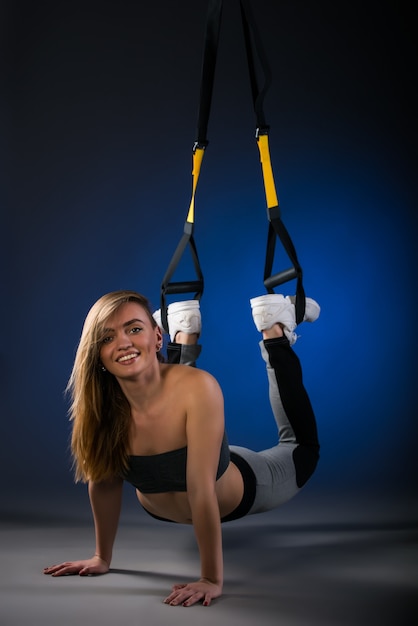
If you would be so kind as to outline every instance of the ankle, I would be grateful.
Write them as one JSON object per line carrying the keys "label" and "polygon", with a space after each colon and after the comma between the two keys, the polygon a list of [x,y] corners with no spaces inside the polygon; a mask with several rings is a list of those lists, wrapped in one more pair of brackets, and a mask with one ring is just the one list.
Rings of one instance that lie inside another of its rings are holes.
{"label": "ankle", "polygon": [[175,336],[174,341],[175,343],[185,345],[192,345],[197,344],[198,339],[199,335],[196,333],[192,333],[190,334],[185,332],[179,331],[178,331]]}
{"label": "ankle", "polygon": [[282,325],[280,323],[276,323],[270,328],[262,331],[262,335],[263,339],[267,339],[276,338],[282,337],[284,334]]}

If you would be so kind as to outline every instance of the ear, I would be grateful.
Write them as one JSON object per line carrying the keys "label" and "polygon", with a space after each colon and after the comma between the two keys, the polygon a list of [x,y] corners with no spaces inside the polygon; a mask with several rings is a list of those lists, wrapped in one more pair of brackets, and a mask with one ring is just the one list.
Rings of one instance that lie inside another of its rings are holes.
{"label": "ear", "polygon": [[157,325],[155,328],[155,333],[157,344],[157,350],[160,350],[162,346],[163,342],[163,336],[161,328]]}

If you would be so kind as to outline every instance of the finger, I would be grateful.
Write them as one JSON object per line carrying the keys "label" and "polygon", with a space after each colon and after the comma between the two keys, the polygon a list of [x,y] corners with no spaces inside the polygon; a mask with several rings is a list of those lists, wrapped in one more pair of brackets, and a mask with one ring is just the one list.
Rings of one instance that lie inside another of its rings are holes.
{"label": "finger", "polygon": [[68,566],[61,566],[63,567],[58,567],[50,574],[54,577],[57,577],[62,576],[68,574],[72,574],[74,573],[74,569]]}
{"label": "finger", "polygon": [[168,603],[170,603],[177,598],[181,592],[186,586],[186,584],[177,584],[172,586],[172,593],[170,593],[170,595],[164,599],[164,603],[170,604]]}
{"label": "finger", "polygon": [[44,573],[49,574],[53,574],[68,567],[68,564],[66,563],[61,563],[63,564],[55,565],[44,568]]}
{"label": "finger", "polygon": [[57,577],[67,575],[72,575],[77,574],[79,570],[77,565],[75,564],[67,563],[63,563],[63,564],[56,566],[55,567],[50,573],[53,577]]}
{"label": "finger", "polygon": [[177,594],[170,594],[166,599],[165,597],[164,603],[169,604],[176,604],[176,598],[178,597]]}
{"label": "finger", "polygon": [[169,604],[173,606],[181,605],[186,607],[194,604],[198,602],[202,599],[204,593],[191,589],[184,589],[175,594],[171,594],[169,598]]}
{"label": "finger", "polygon": [[188,598],[182,602],[182,606],[186,607],[191,606],[195,604],[201,600],[203,595],[201,592],[197,592],[193,594]]}
{"label": "finger", "polygon": [[44,569],[44,573],[47,574],[51,574],[51,575],[55,574],[61,570],[62,566],[56,565],[45,568]]}
{"label": "finger", "polygon": [[170,594],[164,601],[164,602],[173,606],[176,606],[182,603],[182,602],[187,596],[183,593],[181,591],[176,591]]}
{"label": "finger", "polygon": [[211,599],[212,599],[209,593],[206,593],[203,602],[203,606],[209,606],[211,603]]}

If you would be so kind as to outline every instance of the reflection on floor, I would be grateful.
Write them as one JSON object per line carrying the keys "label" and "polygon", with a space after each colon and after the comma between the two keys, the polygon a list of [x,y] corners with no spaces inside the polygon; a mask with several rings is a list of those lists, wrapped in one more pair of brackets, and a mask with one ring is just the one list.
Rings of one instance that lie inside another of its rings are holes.
{"label": "reflection on floor", "polygon": [[125,512],[117,538],[111,572],[103,577],[70,577],[55,579],[42,574],[43,565],[90,556],[93,546],[92,525],[73,516],[69,524],[60,519],[4,514],[0,527],[1,562],[0,623],[5,626],[67,625],[172,624],[263,626],[359,626],[368,625],[391,626],[414,625],[418,618],[418,529],[412,511],[381,507],[339,505],[328,499],[328,509],[307,497],[273,512],[224,525],[225,578],[224,595],[210,607],[169,607],[161,602],[174,582],[192,580],[199,572],[198,559],[192,528],[152,520],[139,508]]}

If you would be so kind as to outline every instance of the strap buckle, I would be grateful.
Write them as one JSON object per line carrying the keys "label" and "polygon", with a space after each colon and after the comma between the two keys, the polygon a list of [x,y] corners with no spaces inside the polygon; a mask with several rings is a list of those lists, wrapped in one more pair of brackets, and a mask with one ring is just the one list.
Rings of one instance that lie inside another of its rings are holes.
{"label": "strap buckle", "polygon": [[206,141],[201,141],[197,140],[194,144],[192,150],[194,155],[196,153],[197,149],[205,150],[207,147],[209,143],[209,141],[205,140]]}

